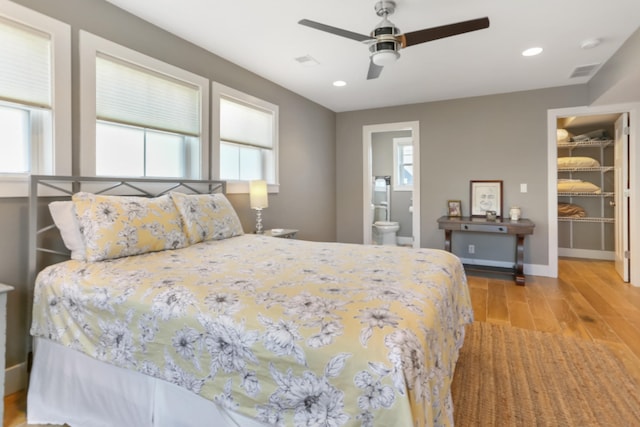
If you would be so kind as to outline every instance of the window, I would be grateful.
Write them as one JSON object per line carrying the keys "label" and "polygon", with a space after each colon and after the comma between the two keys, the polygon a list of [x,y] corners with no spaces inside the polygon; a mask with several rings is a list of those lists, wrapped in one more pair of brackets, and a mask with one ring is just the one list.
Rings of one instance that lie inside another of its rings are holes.
{"label": "window", "polygon": [[[98,121],[96,128],[96,176],[134,176],[182,178],[188,175],[185,159],[188,145],[185,141],[189,138],[179,134],[152,130],[141,127],[129,126],[108,122]],[[121,155],[127,153],[126,157]]]}
{"label": "window", "polygon": [[267,181],[271,192],[277,191],[278,177],[277,168],[278,128],[278,106],[219,84],[213,83],[213,92],[214,105],[213,114],[213,124],[218,133],[213,145],[213,154],[218,154],[217,169],[213,171],[213,176],[228,181],[228,192],[248,192],[248,181],[260,179]]}
{"label": "window", "polygon": [[0,69],[0,197],[26,196],[28,192],[27,178],[31,174],[71,174],[70,33],[69,26],[46,16],[10,2],[1,2],[0,10]]}
{"label": "window", "polygon": [[29,109],[17,107],[7,106],[0,104],[0,129],[2,129],[3,137],[0,143],[0,149],[2,153],[0,157],[0,170],[5,173],[29,173],[31,168],[29,155],[30,149],[30,118]]}
{"label": "window", "polygon": [[413,187],[413,143],[411,138],[394,138],[394,191],[411,191]]}
{"label": "window", "polygon": [[208,80],[85,32],[81,32],[81,56],[82,115],[82,126],[81,169],[84,175],[160,177],[204,179],[208,166]]}

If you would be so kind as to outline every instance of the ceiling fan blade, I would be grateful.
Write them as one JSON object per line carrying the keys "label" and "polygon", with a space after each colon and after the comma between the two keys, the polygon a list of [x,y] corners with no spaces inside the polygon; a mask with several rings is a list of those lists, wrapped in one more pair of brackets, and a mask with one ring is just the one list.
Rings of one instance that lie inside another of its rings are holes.
{"label": "ceiling fan blade", "polygon": [[376,64],[371,60],[370,61],[369,67],[367,75],[367,80],[375,79],[379,77],[384,66],[380,66]]}
{"label": "ceiling fan blade", "polygon": [[435,40],[457,35],[482,29],[488,28],[490,24],[488,17],[476,19],[435,27],[407,33],[401,36],[402,47],[406,47]]}
{"label": "ceiling fan blade", "polygon": [[302,25],[306,26],[323,31],[336,35],[362,42],[367,41],[373,39],[369,36],[360,34],[346,30],[324,24],[306,19],[301,19],[298,23]]}

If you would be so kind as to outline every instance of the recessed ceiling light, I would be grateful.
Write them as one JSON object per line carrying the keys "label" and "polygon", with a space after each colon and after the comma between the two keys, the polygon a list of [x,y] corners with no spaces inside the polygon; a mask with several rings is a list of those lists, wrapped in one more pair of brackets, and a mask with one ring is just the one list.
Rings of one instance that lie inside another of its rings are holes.
{"label": "recessed ceiling light", "polygon": [[539,54],[544,50],[540,47],[533,47],[523,51],[522,54],[524,56],[534,56]]}
{"label": "recessed ceiling light", "polygon": [[582,42],[580,46],[583,49],[591,49],[597,47],[601,42],[601,40],[597,38],[590,38],[592,39],[587,39]]}
{"label": "recessed ceiling light", "polygon": [[346,82],[341,80],[338,80],[333,82],[333,85],[337,87],[341,87],[346,86],[347,83]]}

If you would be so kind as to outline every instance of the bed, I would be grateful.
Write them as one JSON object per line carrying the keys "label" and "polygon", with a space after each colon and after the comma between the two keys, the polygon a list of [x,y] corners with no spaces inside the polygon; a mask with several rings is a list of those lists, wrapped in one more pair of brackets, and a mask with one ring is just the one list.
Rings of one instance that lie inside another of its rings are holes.
{"label": "bed", "polygon": [[[44,267],[35,280],[31,333],[34,338],[34,356],[28,395],[28,423],[67,423],[72,426],[337,426],[407,426],[454,425],[450,386],[465,327],[473,318],[463,266],[453,254],[438,250],[303,241],[243,233],[235,212],[223,194],[187,194],[175,189],[154,193],[148,202],[122,195],[108,197],[74,187],[72,200],[85,244],[85,258],[76,252],[71,259]],[[32,196],[32,207],[37,211],[39,197]],[[154,247],[154,235],[164,242]],[[131,224],[138,230],[132,238]]]}

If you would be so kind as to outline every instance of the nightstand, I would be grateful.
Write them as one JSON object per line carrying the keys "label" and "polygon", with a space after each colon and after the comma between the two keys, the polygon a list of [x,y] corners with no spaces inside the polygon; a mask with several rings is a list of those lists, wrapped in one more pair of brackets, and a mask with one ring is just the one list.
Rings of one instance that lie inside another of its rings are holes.
{"label": "nightstand", "polygon": [[264,231],[264,235],[267,236],[283,238],[291,238],[291,239],[295,238],[298,231],[297,229],[270,229]]}

